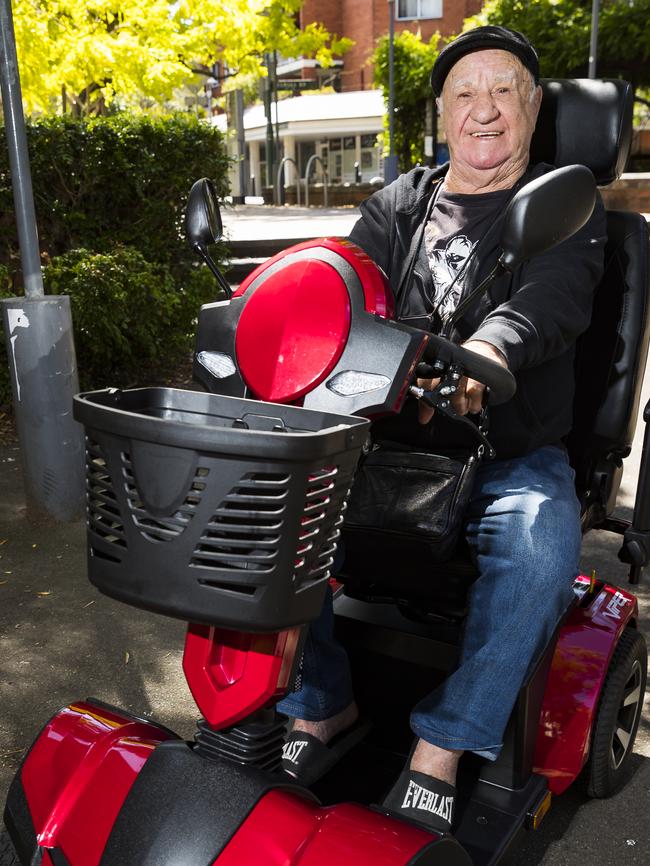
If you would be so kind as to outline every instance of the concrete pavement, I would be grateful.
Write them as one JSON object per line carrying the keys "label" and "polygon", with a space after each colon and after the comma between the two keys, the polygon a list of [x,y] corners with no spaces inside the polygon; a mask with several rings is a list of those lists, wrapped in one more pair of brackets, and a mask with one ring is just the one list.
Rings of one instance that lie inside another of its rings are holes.
{"label": "concrete pavement", "polygon": [[347,236],[359,215],[359,209],[353,206],[340,208],[311,208],[292,206],[239,205],[226,207],[222,211],[225,240],[237,242],[273,239],[287,239],[295,244],[300,240],[325,236]]}

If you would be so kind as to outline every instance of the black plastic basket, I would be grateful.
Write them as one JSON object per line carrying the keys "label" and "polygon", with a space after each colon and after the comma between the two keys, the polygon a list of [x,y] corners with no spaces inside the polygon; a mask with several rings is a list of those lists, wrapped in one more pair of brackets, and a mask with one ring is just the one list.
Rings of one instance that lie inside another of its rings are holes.
{"label": "black plastic basket", "polygon": [[368,420],[354,417],[178,389],[148,388],[122,391],[110,389],[75,396],[74,415],[86,428],[89,577],[100,591],[123,602],[190,621],[250,631],[274,631],[311,621],[320,611],[340,531],[345,504],[360,451],[368,433]]}

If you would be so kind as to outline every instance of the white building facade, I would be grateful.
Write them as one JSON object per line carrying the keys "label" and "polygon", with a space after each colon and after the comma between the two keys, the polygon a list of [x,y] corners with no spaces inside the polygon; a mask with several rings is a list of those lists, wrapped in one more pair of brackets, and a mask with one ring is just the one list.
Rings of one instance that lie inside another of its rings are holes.
{"label": "white building facade", "polygon": [[[356,182],[367,182],[383,173],[381,150],[378,137],[382,131],[385,108],[380,90],[367,90],[327,94],[303,94],[298,97],[281,100],[276,104],[272,102],[272,118],[273,132],[279,138],[280,154],[276,159],[276,167],[285,156],[285,184],[293,187],[296,183],[296,173],[304,179],[306,168],[310,167],[310,179],[319,179],[325,167],[329,184],[348,184]],[[246,150],[245,156],[247,185],[243,195],[260,195],[266,184],[266,157],[267,121],[263,105],[256,105],[244,111],[244,135]],[[231,181],[233,191],[239,186],[239,169],[233,165]],[[214,120],[225,132],[226,124],[225,114]],[[237,144],[234,138],[230,141],[231,155],[237,157]]]}

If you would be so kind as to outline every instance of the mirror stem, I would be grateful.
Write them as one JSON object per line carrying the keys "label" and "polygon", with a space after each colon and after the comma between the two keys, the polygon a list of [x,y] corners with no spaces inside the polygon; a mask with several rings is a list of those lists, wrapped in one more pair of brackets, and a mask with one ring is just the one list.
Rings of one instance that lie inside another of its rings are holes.
{"label": "mirror stem", "polygon": [[232,289],[223,276],[214,261],[213,261],[204,247],[198,243],[193,244],[194,250],[199,253],[214,275],[220,287],[229,301],[232,297]]}

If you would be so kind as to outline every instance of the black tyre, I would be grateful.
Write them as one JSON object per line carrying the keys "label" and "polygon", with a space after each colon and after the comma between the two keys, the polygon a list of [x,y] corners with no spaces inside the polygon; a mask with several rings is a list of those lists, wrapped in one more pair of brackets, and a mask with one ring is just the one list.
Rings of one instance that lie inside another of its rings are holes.
{"label": "black tyre", "polygon": [[4,830],[0,830],[0,866],[20,866],[20,863],[15,852],[15,850],[7,832]]}
{"label": "black tyre", "polygon": [[629,626],[624,631],[615,650],[602,690],[592,737],[590,758],[585,769],[588,796],[598,798],[606,798],[620,790],[627,781],[629,764],[638,727],[644,698],[647,672],[647,650],[643,635]]}

